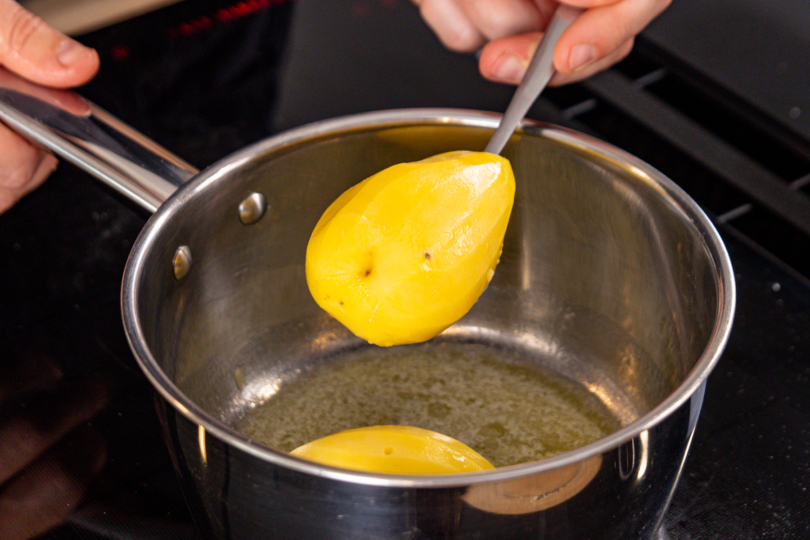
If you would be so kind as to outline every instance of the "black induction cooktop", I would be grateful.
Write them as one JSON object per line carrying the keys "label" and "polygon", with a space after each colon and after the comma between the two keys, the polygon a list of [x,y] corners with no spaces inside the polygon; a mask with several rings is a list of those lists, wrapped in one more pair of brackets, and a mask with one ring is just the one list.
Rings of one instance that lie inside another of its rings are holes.
{"label": "black induction cooktop", "polygon": [[[764,98],[684,44],[684,36],[697,35],[705,47],[716,46],[707,21],[698,1],[681,0],[642,38],[634,54],[614,70],[581,84],[549,91],[532,109],[530,117],[570,126],[608,140],[653,164],[687,190],[713,218],[730,252],[738,287],[737,316],[726,352],[709,380],[704,407],[688,459],[660,536],[673,539],[810,539],[810,396],[810,289],[807,181],[810,177],[810,138],[792,106],[810,112],[801,101],[810,89],[783,88],[787,106]],[[196,538],[197,532],[179,489],[154,408],[154,395],[128,349],[119,316],[119,284],[129,249],[148,216],[74,167],[63,163],[50,180],[0,219],[0,538],[29,538],[34,531],[49,539]],[[199,167],[276,131],[320,119],[369,110],[423,106],[503,110],[513,90],[480,80],[474,58],[444,51],[407,0],[200,2],[178,4],[82,37],[102,54],[102,73],[81,92]],[[800,62],[808,48],[786,52],[786,62]],[[23,458],[34,445],[45,448],[34,461]],[[754,12],[741,2],[732,22]],[[783,37],[788,39],[796,21],[791,19]],[[790,84],[804,85],[803,75],[790,79]],[[802,6],[790,13],[807,15]]]}

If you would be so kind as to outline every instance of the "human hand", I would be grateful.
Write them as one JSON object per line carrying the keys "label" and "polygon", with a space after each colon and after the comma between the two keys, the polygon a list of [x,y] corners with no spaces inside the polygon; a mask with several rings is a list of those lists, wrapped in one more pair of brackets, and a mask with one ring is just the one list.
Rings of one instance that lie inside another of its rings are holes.
{"label": "human hand", "polygon": [[66,379],[62,371],[52,360],[40,353],[27,352],[21,355],[13,354],[0,361],[0,538],[7,540],[24,540],[35,537],[62,523],[82,500],[89,484],[106,462],[106,448],[100,434],[86,423],[106,406],[108,392],[105,385],[98,381]]}
{"label": "human hand", "polygon": [[[485,78],[498,82],[516,84],[520,82],[542,36],[541,30],[545,28],[560,2],[553,0],[412,0],[419,5],[422,17],[449,49],[461,52],[473,52],[482,48],[478,67]],[[672,0],[562,0],[564,4],[586,9],[563,34],[555,46],[554,63],[557,72],[550,84],[557,86],[581,80],[609,67],[626,57],[632,48],[635,36],[670,4]]]}
{"label": "human hand", "polygon": [[[34,83],[57,88],[68,88],[84,84],[94,77],[99,68],[99,58],[96,52],[63,35],[23,8],[15,0],[0,0],[0,65]],[[45,150],[27,141],[0,123],[0,214],[6,211],[25,195],[43,183],[56,167],[57,159]]]}

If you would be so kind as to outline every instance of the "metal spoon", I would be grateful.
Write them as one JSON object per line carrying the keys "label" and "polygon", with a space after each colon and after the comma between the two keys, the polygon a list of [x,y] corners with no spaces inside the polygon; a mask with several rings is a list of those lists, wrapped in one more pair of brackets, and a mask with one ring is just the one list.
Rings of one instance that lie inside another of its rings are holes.
{"label": "metal spoon", "polygon": [[498,127],[486,147],[484,151],[494,154],[500,154],[514,131],[531,106],[549,82],[554,74],[553,57],[555,46],[559,38],[582,10],[566,5],[560,5],[555,12],[529,65],[524,76],[515,93]]}

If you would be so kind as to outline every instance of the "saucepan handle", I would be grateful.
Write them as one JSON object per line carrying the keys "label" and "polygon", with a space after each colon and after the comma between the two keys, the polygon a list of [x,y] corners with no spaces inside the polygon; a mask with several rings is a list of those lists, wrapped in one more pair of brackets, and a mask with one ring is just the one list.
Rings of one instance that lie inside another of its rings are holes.
{"label": "saucepan handle", "polygon": [[97,106],[72,92],[41,87],[24,80],[0,67],[0,120],[28,139],[44,147],[88,172],[151,212],[155,211],[179,186],[199,172],[196,168]]}

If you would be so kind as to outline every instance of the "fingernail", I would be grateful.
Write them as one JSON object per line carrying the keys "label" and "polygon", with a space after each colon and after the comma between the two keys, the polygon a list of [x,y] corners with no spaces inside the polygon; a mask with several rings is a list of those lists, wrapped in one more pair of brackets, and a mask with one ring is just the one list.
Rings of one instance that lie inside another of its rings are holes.
{"label": "fingernail", "polygon": [[521,80],[525,72],[526,67],[522,61],[516,56],[510,53],[503,53],[495,62],[492,72],[493,78],[506,83],[518,84]]}
{"label": "fingernail", "polygon": [[581,70],[593,61],[596,56],[596,49],[591,45],[581,44],[574,47],[571,52],[569,58],[569,67],[573,73],[574,72]]}
{"label": "fingernail", "polygon": [[65,39],[58,47],[56,53],[57,60],[64,66],[68,67],[87,52],[87,48],[72,39]]}

